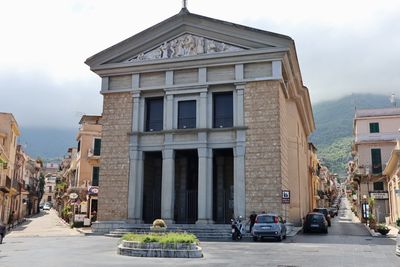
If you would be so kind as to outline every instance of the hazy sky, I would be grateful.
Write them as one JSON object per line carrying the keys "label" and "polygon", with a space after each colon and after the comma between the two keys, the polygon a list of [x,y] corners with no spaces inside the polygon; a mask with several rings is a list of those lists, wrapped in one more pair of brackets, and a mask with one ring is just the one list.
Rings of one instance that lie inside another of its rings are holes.
{"label": "hazy sky", "polygon": [[[121,0],[31,0],[21,1],[0,0],[0,111],[13,113],[21,127],[46,126],[77,128],[81,114],[100,114],[102,109],[102,97],[99,93],[100,87],[100,78],[90,71],[88,66],[84,64],[85,59],[179,12],[182,5],[182,0],[152,0],[143,1]],[[359,92],[370,92],[400,95],[400,1],[378,0],[340,0],[332,1],[310,0],[251,0],[247,1],[227,0],[188,0],[188,8],[190,12],[291,36],[295,41],[304,83],[309,89],[313,103]]]}

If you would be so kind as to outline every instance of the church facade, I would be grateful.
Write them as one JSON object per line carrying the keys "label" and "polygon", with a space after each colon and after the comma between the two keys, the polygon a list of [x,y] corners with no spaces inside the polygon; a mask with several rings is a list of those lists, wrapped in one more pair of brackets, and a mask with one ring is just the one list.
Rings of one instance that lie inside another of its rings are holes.
{"label": "church facade", "polygon": [[[123,226],[128,223],[150,223],[157,218],[163,218],[167,223],[194,224],[227,223],[234,216],[248,216],[253,210],[257,212],[276,212],[291,221],[300,221],[308,209],[307,197],[309,193],[307,158],[308,143],[307,138],[314,129],[314,123],[308,90],[302,83],[299,65],[293,40],[289,37],[194,14],[183,8],[180,13],[113,46],[87,59],[85,63],[102,79],[101,92],[104,96],[102,120],[103,129],[98,204],[98,221],[95,228],[101,230]],[[282,192],[290,191],[290,202],[282,201]]]}

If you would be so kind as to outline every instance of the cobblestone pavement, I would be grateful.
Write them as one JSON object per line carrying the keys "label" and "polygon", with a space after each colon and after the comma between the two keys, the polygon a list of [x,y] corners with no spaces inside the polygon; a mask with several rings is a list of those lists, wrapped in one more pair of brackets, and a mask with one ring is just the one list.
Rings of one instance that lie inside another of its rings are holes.
{"label": "cobblestone pavement", "polygon": [[52,209],[48,211],[43,211],[29,218],[23,223],[15,228],[7,235],[5,239],[17,237],[40,237],[63,236],[73,236],[82,235],[74,229],[72,229],[60,219],[57,215],[55,210]]}

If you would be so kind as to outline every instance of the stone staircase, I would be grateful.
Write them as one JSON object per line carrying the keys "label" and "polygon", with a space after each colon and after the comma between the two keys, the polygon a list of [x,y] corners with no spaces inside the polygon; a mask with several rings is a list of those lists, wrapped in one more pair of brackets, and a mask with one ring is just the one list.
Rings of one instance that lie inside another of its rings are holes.
{"label": "stone staircase", "polygon": [[[191,233],[197,236],[200,241],[213,240],[227,240],[231,239],[231,224],[220,224],[206,225],[184,224],[176,224],[168,226],[167,231],[180,232],[186,232]],[[106,236],[113,237],[120,237],[126,233],[146,233],[150,232],[150,228],[151,224],[135,224],[125,226],[127,227],[115,229],[109,232]],[[250,234],[246,234],[246,236],[250,236]]]}

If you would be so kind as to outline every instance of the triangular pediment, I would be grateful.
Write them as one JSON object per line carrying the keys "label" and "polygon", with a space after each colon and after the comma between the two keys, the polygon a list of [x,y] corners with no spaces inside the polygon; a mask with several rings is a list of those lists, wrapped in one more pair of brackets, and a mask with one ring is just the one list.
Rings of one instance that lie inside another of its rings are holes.
{"label": "triangular pediment", "polygon": [[287,48],[291,45],[293,41],[290,37],[274,33],[256,29],[191,13],[184,9],[179,13],[161,22],[87,59],[85,63],[89,65],[92,69],[100,68],[110,64],[115,67],[115,64],[144,63],[154,60],[173,59],[185,57],[191,57],[202,56],[210,54],[220,54],[232,52],[239,52],[249,50],[276,48]]}
{"label": "triangular pediment", "polygon": [[165,42],[157,46],[157,48],[151,50],[146,52],[141,53],[123,61],[126,62],[137,62],[149,60],[175,58],[208,54],[221,53],[241,51],[245,50],[245,48],[229,44],[200,36],[195,35],[186,33],[182,35],[177,38]]}

